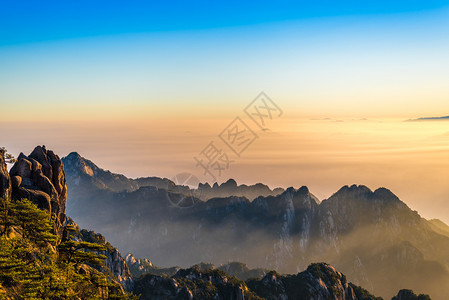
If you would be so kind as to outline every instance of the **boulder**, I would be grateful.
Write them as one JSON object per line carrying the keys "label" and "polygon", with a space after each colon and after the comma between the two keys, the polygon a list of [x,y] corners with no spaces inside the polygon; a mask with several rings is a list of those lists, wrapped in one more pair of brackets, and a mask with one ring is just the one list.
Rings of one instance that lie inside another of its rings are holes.
{"label": "boulder", "polygon": [[15,173],[14,174],[23,178],[30,178],[32,170],[32,162],[24,158],[23,154],[20,159],[19,158],[16,164],[15,164],[11,170],[11,173]]}
{"label": "boulder", "polygon": [[18,176],[12,176],[11,178],[12,188],[15,189],[16,189],[20,187],[22,182],[22,177]]}
{"label": "boulder", "polygon": [[52,178],[53,176],[51,164],[47,155],[47,151],[44,146],[37,146],[32,152],[29,156],[29,157],[34,159],[39,162],[42,166],[42,169],[45,176],[49,178]]}
{"label": "boulder", "polygon": [[13,193],[13,197],[16,199],[21,199],[25,198],[28,199],[38,206],[41,209],[50,211],[51,209],[51,200],[50,196],[46,193],[40,190],[33,189],[29,189],[24,187],[21,187]]}

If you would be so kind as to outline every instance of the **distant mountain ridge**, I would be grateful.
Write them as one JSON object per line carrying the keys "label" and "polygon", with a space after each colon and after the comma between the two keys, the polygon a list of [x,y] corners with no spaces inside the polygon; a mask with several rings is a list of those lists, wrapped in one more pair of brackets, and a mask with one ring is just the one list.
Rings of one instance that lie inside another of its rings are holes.
{"label": "distant mountain ridge", "polygon": [[414,119],[410,119],[406,121],[432,121],[445,120],[449,120],[449,116],[444,116],[440,117],[425,117]]}
{"label": "distant mountain ridge", "polygon": [[366,290],[347,281],[346,277],[329,265],[322,263],[310,265],[306,270],[295,275],[283,276],[271,271],[261,279],[252,279],[245,281],[239,280],[212,266],[209,268],[196,265],[187,269],[181,269],[168,278],[150,274],[147,274],[136,280],[134,291],[142,296],[141,300],[152,299],[218,299],[241,300],[247,299],[260,300],[292,299],[307,300],[315,299],[362,300],[378,300],[382,299],[372,295]]}
{"label": "distant mountain ridge", "polygon": [[[171,180],[166,178],[152,177],[145,177],[134,179],[128,178],[123,175],[114,173],[100,168],[91,161],[82,157],[76,152],[71,152],[68,156],[61,158],[70,176],[74,179],[73,183],[77,186],[84,182],[88,183],[85,187],[91,187],[110,190],[114,192],[121,192],[125,191],[130,192],[135,191],[142,187],[155,187],[161,189],[172,189],[176,185],[176,191],[190,196],[190,189],[186,186],[178,186]],[[211,187],[208,183],[204,184],[199,183],[198,191],[194,194],[199,195],[201,200],[206,200],[212,197],[221,197],[238,196],[245,197],[251,200],[258,196],[278,195],[284,191],[282,188],[276,188],[272,190],[266,185],[259,183],[250,186],[246,185],[239,185],[231,179],[220,185],[216,183]]]}
{"label": "distant mountain ridge", "polygon": [[[201,270],[213,269],[217,269],[222,271],[231,276],[234,276],[241,280],[256,279],[260,279],[267,274],[269,270],[260,268],[254,269],[250,269],[246,264],[239,262],[229,262],[231,263],[224,264],[217,267],[215,265],[208,263],[202,263],[195,265],[200,267]],[[133,277],[137,278],[143,275],[148,274],[156,275],[161,276],[172,276],[176,274],[181,268],[177,266],[167,268],[163,268],[155,266],[147,259],[135,258],[130,252],[125,259],[131,273]]]}
{"label": "distant mountain ridge", "polygon": [[[311,262],[326,261],[345,273],[352,282],[365,287],[373,293],[390,299],[400,288],[411,288],[421,293],[427,293],[436,299],[446,299],[449,295],[449,254],[449,237],[437,230],[435,224],[422,218],[385,187],[373,191],[362,185],[344,186],[328,199],[321,202],[305,187],[287,189],[278,195],[260,196],[251,201],[242,196],[216,197],[203,201],[197,198],[191,206],[181,209],[169,201],[175,195],[166,189],[153,186],[141,187],[133,191],[115,192],[111,189],[96,187],[96,178],[84,180],[79,176],[71,176],[80,172],[70,170],[76,164],[68,164],[66,168],[69,185],[68,195],[70,202],[76,203],[70,213],[80,225],[104,233],[121,251],[132,251],[140,257],[148,257],[158,265],[167,266],[181,265],[186,267],[205,260],[218,265],[233,261],[242,261],[251,266],[275,270],[282,273],[296,273],[305,269]],[[229,180],[225,190],[229,194],[238,184]]]}

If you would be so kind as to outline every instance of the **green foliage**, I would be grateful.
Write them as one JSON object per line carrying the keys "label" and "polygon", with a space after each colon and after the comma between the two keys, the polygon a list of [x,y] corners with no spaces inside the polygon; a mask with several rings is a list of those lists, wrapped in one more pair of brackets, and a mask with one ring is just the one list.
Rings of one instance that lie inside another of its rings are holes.
{"label": "green foliage", "polygon": [[60,261],[70,264],[74,265],[76,267],[80,266],[81,264],[88,263],[95,265],[101,265],[106,256],[96,253],[96,251],[104,251],[105,247],[97,244],[81,241],[68,240],[61,243],[58,247],[59,252],[60,256]]}
{"label": "green foliage", "polygon": [[47,212],[38,208],[37,206],[26,199],[22,199],[12,203],[11,208],[14,218],[13,224],[17,226],[18,231],[24,239],[28,239],[38,245],[43,246],[56,242],[57,238],[54,234],[51,233],[52,229],[52,222],[50,214]]}
{"label": "green foliage", "polygon": [[8,153],[5,147],[0,147],[0,155],[2,155],[6,163],[12,164],[16,162],[17,162],[17,160],[12,154]]}
{"label": "green foliage", "polygon": [[4,198],[6,199],[1,198],[0,201],[0,229],[1,227],[0,235],[2,236],[9,233],[10,228],[13,222],[13,219],[10,212],[11,202],[12,201],[8,198]]}
{"label": "green foliage", "polygon": [[[101,265],[106,257],[97,253],[104,250],[105,246],[83,241],[78,241],[67,239],[58,244],[58,239],[52,232],[53,221],[48,212],[40,210],[36,205],[25,199],[13,202],[6,200],[1,201],[0,212],[0,272],[0,299],[6,299],[123,299],[137,299],[135,295],[125,294],[119,284],[112,278],[90,267],[85,264]],[[74,226],[69,225],[65,230],[69,232],[75,230]],[[12,231],[16,234],[8,234]]]}

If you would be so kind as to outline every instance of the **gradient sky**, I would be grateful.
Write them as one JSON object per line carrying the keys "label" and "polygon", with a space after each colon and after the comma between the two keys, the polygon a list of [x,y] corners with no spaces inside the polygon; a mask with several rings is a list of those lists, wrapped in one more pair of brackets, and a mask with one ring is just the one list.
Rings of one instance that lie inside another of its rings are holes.
{"label": "gradient sky", "polygon": [[[189,113],[197,117],[214,114],[229,115],[262,90],[284,101],[284,109],[292,114],[401,115],[433,115],[449,110],[448,94],[449,70],[449,1],[415,2],[403,1],[366,3],[357,1],[337,2],[249,2],[245,3],[200,1],[186,2],[134,2],[125,6],[119,3],[82,1],[66,2],[51,1],[43,3],[20,1],[2,1],[0,12],[0,102],[9,102],[10,118],[18,119],[17,112],[25,119],[49,113],[61,119],[130,118]],[[32,107],[33,112],[24,112],[23,107]]]}
{"label": "gradient sky", "polygon": [[104,168],[130,176],[172,176],[178,172],[192,170],[192,158],[236,116],[244,116],[243,109],[261,91],[265,91],[284,111],[282,119],[273,121],[268,132],[259,132],[260,138],[220,181],[232,177],[243,183],[267,182],[271,186],[307,185],[321,198],[327,197],[342,185],[354,183],[389,187],[407,203],[426,217],[438,217],[449,223],[449,186],[445,180],[448,174],[449,122],[402,122],[412,118],[449,115],[449,1],[258,1],[252,2],[222,1],[133,1],[129,3],[109,1],[0,1],[0,102],[2,110],[0,144],[16,155],[21,151],[29,153],[36,144],[45,144],[63,156],[72,151],[78,151]]}

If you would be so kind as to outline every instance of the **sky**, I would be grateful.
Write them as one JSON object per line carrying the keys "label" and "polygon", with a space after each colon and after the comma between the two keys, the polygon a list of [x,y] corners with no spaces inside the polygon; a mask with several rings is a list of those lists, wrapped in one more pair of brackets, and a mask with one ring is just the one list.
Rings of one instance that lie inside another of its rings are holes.
{"label": "sky", "polygon": [[[221,182],[231,177],[242,183],[264,182],[272,187],[307,186],[323,200],[345,184],[364,184],[374,189],[380,186],[388,187],[410,206],[427,218],[438,217],[449,223],[449,186],[445,180],[448,174],[449,121],[403,122],[408,119],[449,115],[449,1],[307,1],[222,1],[134,1],[129,3],[110,1],[0,1],[0,95],[1,119],[0,144],[16,155],[30,152],[34,146],[43,143],[63,157],[74,150],[106,169],[132,177],[156,175],[170,178],[180,172],[193,172],[202,180],[210,180],[196,167],[194,159],[211,141],[228,150],[219,135],[236,117],[240,117],[257,135],[257,139],[239,156],[229,151],[232,164],[217,180]],[[261,130],[243,111],[261,91],[265,92],[282,111],[282,116],[271,119],[266,130]]]}

